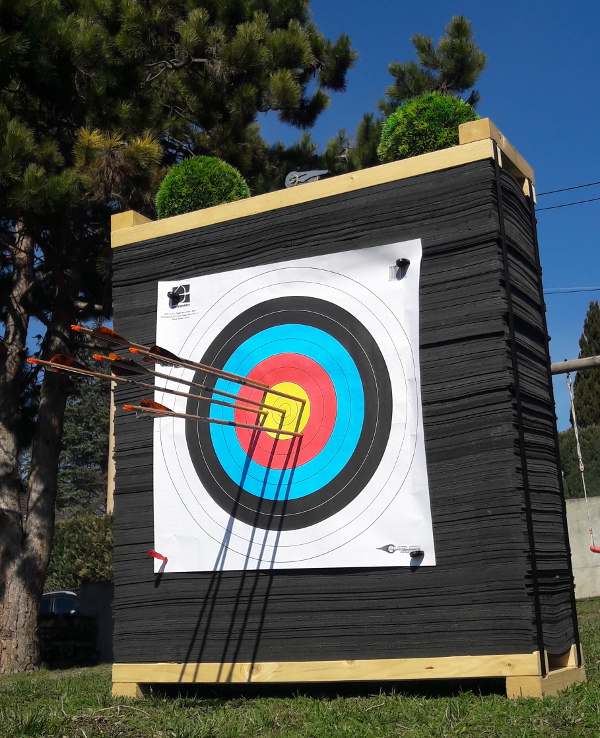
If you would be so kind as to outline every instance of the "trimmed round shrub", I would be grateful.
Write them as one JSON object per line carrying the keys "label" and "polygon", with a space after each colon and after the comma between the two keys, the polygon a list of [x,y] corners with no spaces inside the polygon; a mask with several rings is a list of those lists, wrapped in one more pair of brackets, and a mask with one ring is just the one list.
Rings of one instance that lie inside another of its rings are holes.
{"label": "trimmed round shrub", "polygon": [[435,93],[429,93],[409,100],[399,107],[385,122],[377,152],[381,162],[390,162],[453,146],[459,144],[458,129],[459,124],[479,119],[472,106],[457,97]]}
{"label": "trimmed round shrub", "polygon": [[250,191],[246,182],[238,170],[218,158],[205,156],[200,156],[184,160],[172,168],[161,183],[156,198],[157,215],[160,219],[250,197]]}

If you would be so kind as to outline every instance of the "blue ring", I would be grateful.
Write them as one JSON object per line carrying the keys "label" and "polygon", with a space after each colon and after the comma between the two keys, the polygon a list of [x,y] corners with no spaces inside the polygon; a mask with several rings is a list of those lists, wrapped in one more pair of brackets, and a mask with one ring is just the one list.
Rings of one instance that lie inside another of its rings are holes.
{"label": "blue ring", "polygon": [[[331,335],[315,327],[299,324],[287,324],[273,327],[258,333],[237,347],[222,370],[246,376],[258,363],[277,354],[296,353],[307,356],[321,365],[331,378],[337,397],[337,415],[331,435],[321,452],[313,459],[300,466],[289,469],[269,469],[251,460],[240,445],[234,427],[211,424],[210,431],[215,453],[225,471],[233,482],[249,493],[264,499],[275,500],[282,496],[284,490],[286,499],[297,499],[311,494],[330,482],[346,465],[356,447],[364,423],[364,393],[360,375],[352,358],[346,349]],[[233,420],[233,410],[222,406],[213,405],[210,416],[216,419]],[[241,385],[220,379],[216,383],[217,389],[238,394]]]}

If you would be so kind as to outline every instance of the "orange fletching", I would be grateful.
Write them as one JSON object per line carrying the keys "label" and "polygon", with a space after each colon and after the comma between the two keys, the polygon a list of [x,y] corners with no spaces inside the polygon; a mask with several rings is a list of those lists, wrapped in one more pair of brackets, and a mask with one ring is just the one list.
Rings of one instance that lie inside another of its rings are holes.
{"label": "orange fletching", "polygon": [[142,398],[141,402],[141,406],[157,410],[169,412],[174,412],[169,408],[152,400],[146,398]]}
{"label": "orange fletching", "polygon": [[69,368],[81,370],[88,372],[91,371],[87,366],[78,362],[71,358],[61,354],[57,354],[50,361],[51,364],[55,364],[59,366],[63,366]]}
{"label": "orange fletching", "polygon": [[111,329],[101,326],[92,330],[92,334],[96,336],[105,340],[115,343],[122,344],[128,346],[130,343],[130,341],[126,339],[116,332]]}
{"label": "orange fletching", "polygon": [[153,345],[155,346],[150,347],[150,353],[152,353],[166,358],[173,359],[177,361],[181,361],[180,357],[165,349],[157,345]]}

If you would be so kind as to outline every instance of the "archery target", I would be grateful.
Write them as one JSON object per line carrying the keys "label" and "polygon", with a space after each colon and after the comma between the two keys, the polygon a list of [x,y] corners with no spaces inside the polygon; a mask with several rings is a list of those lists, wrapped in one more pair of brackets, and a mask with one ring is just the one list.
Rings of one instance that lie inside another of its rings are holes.
{"label": "archery target", "polygon": [[[418,391],[418,295],[420,242],[408,242],[182,280],[182,284],[158,283],[157,343],[179,355],[222,372],[169,368],[170,386],[195,396],[185,399],[157,391],[155,400],[189,416],[206,416],[206,420],[171,418],[155,419],[155,546],[168,557],[171,571],[227,569],[405,565],[411,563],[409,549],[427,550],[423,564],[435,563]],[[167,301],[166,295],[182,285],[190,299],[181,307]],[[398,281],[393,266],[400,257],[412,261],[407,276]],[[213,390],[235,396],[230,406],[212,404],[197,396],[225,399]],[[265,386],[258,388],[228,377],[230,373]],[[186,379],[207,389],[190,388],[177,379]]]}

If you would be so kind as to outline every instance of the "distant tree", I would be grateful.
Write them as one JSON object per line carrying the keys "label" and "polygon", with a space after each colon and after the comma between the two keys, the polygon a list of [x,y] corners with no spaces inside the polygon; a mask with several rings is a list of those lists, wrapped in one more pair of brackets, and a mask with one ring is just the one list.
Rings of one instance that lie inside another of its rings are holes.
{"label": "distant tree", "polygon": [[380,163],[377,153],[377,147],[380,141],[384,122],[381,117],[376,117],[374,113],[366,113],[358,126],[354,139],[354,143],[350,151],[350,161],[352,166],[357,169],[361,169],[371,167]]}
{"label": "distant tree", "polygon": [[411,41],[417,52],[417,62],[411,61],[405,63],[393,62],[388,66],[388,71],[395,79],[394,84],[388,87],[386,91],[387,100],[380,102],[380,108],[387,116],[405,101],[423,94],[431,92],[460,96],[469,91],[467,102],[475,107],[480,99],[479,93],[473,88],[487,63],[487,56],[476,44],[471,22],[463,16],[454,16],[446,27],[446,35],[440,39],[437,48],[433,42],[432,38],[417,34],[412,37]]}
{"label": "distant tree", "polygon": [[44,590],[76,589],[86,582],[97,581],[111,581],[113,576],[112,567],[113,523],[112,516],[98,516],[88,513],[81,513],[69,519],[56,524],[55,538],[44,585]]}
{"label": "distant tree", "polygon": [[[595,425],[600,425],[600,369],[588,369],[577,373],[574,384],[574,403],[578,426],[585,427]],[[579,341],[580,350],[578,358],[583,358],[600,355],[600,307],[598,301],[591,301],[584,322],[583,333]]]}
{"label": "distant tree", "polygon": [[[579,437],[584,467],[585,483],[588,496],[600,496],[600,425],[594,425],[579,429]],[[581,474],[577,452],[574,430],[571,428],[559,434],[559,447],[565,495],[568,498],[579,498],[584,496]]]}
{"label": "distant tree", "polygon": [[[56,509],[67,518],[83,513],[102,514],[106,512],[106,502],[108,463],[108,444],[110,405],[110,383],[97,378],[80,376],[73,383],[73,391],[67,399],[59,467]],[[89,357],[79,355],[79,359],[85,359],[86,365],[97,371],[106,372],[106,365]]]}

